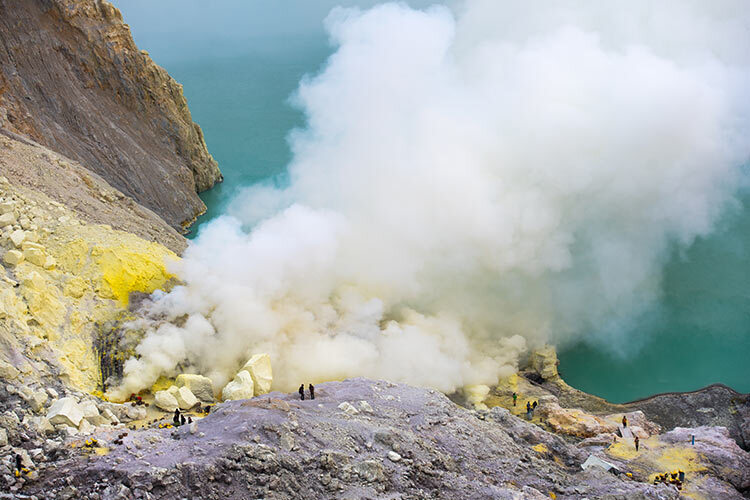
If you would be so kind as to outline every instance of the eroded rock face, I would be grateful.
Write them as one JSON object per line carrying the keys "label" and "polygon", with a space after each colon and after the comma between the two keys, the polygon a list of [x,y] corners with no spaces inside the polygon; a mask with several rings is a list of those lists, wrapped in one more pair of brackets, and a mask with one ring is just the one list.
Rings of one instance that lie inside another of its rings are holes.
{"label": "eroded rock face", "polygon": [[119,11],[106,1],[92,0],[0,0],[0,120],[0,127],[22,134],[81,163],[124,193],[155,212],[175,227],[191,221],[206,208],[195,193],[207,189],[222,178],[216,163],[207,151],[201,129],[192,121],[181,87],[143,51],[139,51]]}

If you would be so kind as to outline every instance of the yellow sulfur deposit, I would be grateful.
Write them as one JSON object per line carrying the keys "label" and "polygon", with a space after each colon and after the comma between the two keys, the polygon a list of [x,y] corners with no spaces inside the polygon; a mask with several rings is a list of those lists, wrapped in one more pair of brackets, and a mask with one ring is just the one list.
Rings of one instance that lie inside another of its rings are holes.
{"label": "yellow sulfur deposit", "polygon": [[540,443],[538,444],[533,446],[532,449],[537,452],[540,453],[547,453],[550,451],[544,443]]}
{"label": "yellow sulfur deposit", "polygon": [[124,305],[128,305],[130,292],[144,292],[149,293],[162,286],[172,277],[167,271],[165,265],[167,259],[177,258],[170,251],[158,244],[142,241],[137,247],[122,245],[110,247],[95,246],[92,250],[92,258],[101,271],[102,282],[105,286],[100,289],[105,293],[111,292],[111,296]]}
{"label": "yellow sulfur deposit", "polygon": [[[17,192],[11,204],[19,217],[24,214],[34,218],[39,229],[14,231],[27,257],[13,262],[11,275],[0,265],[0,340],[10,350],[22,351],[31,361],[52,363],[63,381],[81,390],[91,392],[101,389],[102,377],[99,357],[94,346],[94,340],[110,333],[128,316],[127,306],[132,292],[149,293],[168,284],[172,277],[167,269],[168,263],[179,258],[165,247],[104,225],[82,223],[63,209],[42,199],[32,200]],[[0,260],[17,246],[10,237],[0,241]],[[116,335],[110,341],[118,342]]]}

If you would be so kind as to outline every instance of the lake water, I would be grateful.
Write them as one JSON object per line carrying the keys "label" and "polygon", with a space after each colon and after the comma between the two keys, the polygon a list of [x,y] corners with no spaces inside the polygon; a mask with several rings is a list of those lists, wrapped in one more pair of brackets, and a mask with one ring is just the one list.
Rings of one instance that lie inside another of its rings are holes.
{"label": "lake water", "polygon": [[[222,212],[235,189],[282,174],[290,157],[285,135],[293,128],[303,124],[303,117],[287,103],[302,76],[318,69],[330,52],[321,22],[334,1],[308,2],[286,0],[269,10],[275,3],[233,0],[207,11],[202,2],[123,0],[115,2],[129,23],[139,47],[149,51],[153,59],[182,84],[194,119],[203,129],[208,147],[219,163],[226,182],[201,195],[209,209],[192,231]],[[693,390],[718,381],[744,392],[750,391],[750,310],[748,250],[750,246],[750,215],[744,211],[727,217],[715,236],[697,243],[683,255],[676,255],[666,268],[663,301],[656,312],[629,325],[623,341],[614,346],[581,343],[563,348],[560,353],[560,371],[570,385],[619,403],[661,392]]]}

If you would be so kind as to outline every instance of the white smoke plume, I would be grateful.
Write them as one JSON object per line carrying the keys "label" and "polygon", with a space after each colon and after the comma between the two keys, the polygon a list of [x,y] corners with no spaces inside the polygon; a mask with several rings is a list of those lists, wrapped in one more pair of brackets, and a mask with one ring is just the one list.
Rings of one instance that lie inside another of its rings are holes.
{"label": "white smoke plume", "polygon": [[212,377],[219,388],[253,352],[269,352],[273,358],[276,388],[289,390],[301,383],[364,375],[451,391],[469,383],[491,383],[515,368],[519,356],[527,347],[546,342],[561,344],[587,332],[609,332],[659,301],[661,268],[671,253],[710,233],[723,211],[738,203],[733,196],[750,150],[750,10],[743,1],[466,1],[452,10],[438,6],[423,11],[388,3],[368,10],[334,9],[326,24],[336,50],[320,73],[301,82],[295,101],[307,115],[307,127],[289,136],[293,155],[287,187],[254,186],[235,199],[229,214],[206,227],[173,270],[186,284],[151,298],[137,326],[147,331],[135,357],[127,362],[121,394],[148,387],[160,375],[194,370]]}

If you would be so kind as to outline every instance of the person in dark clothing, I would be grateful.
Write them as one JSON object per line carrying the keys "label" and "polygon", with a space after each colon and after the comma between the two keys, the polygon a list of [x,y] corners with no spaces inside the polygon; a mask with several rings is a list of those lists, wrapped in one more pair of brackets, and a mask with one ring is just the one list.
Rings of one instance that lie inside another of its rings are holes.
{"label": "person in dark clothing", "polygon": [[180,425],[184,425],[186,423],[186,419],[185,419],[184,415],[181,414],[180,417]]}
{"label": "person in dark clothing", "polygon": [[15,453],[15,462],[16,470],[19,474],[20,473],[22,469],[22,457],[19,453]]}
{"label": "person in dark clothing", "polygon": [[309,384],[310,398],[312,400],[314,400],[315,399],[314,386],[311,384]]}
{"label": "person in dark clothing", "polygon": [[305,399],[304,390],[304,384],[301,384],[298,391],[300,395],[301,400],[303,400]]}
{"label": "person in dark clothing", "polygon": [[180,424],[180,416],[181,416],[179,408],[176,408],[173,417],[173,423],[175,426],[179,426]]}
{"label": "person in dark clothing", "polygon": [[514,408],[516,406],[517,398],[517,394],[515,391],[512,395],[513,400],[513,404]]}
{"label": "person in dark clothing", "polygon": [[527,412],[531,412],[532,410],[531,403],[527,401],[527,403],[526,408]]}
{"label": "person in dark clothing", "polygon": [[622,422],[623,427],[627,427],[628,423],[627,417],[623,415]]}
{"label": "person in dark clothing", "polygon": [[538,405],[538,402],[536,401],[534,401],[532,405],[532,410],[535,410]]}
{"label": "person in dark clothing", "polygon": [[639,451],[639,440],[638,436],[635,436],[634,441],[636,451]]}
{"label": "person in dark clothing", "polygon": [[187,421],[190,425],[192,423],[192,419],[189,415]]}

